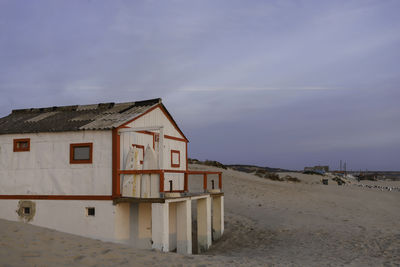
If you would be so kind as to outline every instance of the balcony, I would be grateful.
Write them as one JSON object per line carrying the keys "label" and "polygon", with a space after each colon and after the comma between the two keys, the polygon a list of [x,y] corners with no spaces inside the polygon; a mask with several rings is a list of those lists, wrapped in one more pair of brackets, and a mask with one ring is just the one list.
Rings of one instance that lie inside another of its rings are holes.
{"label": "balcony", "polygon": [[[165,170],[155,169],[153,170],[121,170],[117,171],[117,181],[118,187],[116,203],[137,201],[138,202],[164,202],[164,199],[197,196],[209,194],[214,195],[223,195],[222,190],[222,172],[207,171],[177,170]],[[167,180],[172,175],[178,176],[178,182],[180,181],[179,177],[183,177],[183,187],[177,189],[173,189],[177,186],[173,186],[173,180]],[[202,180],[200,184],[201,188],[194,186],[190,186],[190,180],[197,180],[197,186],[199,183],[199,175]],[[132,183],[131,189],[125,190],[126,183]],[[147,185],[143,185],[146,181],[147,178]],[[130,179],[127,181],[124,179],[126,178]]]}

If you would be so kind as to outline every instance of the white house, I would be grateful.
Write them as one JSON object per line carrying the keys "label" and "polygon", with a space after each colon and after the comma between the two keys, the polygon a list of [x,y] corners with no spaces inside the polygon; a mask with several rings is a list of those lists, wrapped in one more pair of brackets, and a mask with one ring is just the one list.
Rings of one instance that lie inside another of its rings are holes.
{"label": "white house", "polygon": [[[125,243],[140,248],[153,248],[163,251],[175,251],[182,253],[192,253],[192,247],[198,247],[198,252],[208,249],[212,241],[218,239],[224,232],[224,203],[221,172],[189,171],[187,163],[187,139],[159,98],[145,101],[122,103],[108,103],[15,110],[9,115],[0,119],[0,218],[15,221],[19,220],[41,226],[79,235],[115,242]],[[203,187],[201,192],[189,192],[189,178],[193,175],[203,175]],[[196,240],[192,240],[192,217],[197,217],[197,231]],[[196,214],[192,214],[192,203],[196,204]],[[211,189],[210,177],[214,177]]]}

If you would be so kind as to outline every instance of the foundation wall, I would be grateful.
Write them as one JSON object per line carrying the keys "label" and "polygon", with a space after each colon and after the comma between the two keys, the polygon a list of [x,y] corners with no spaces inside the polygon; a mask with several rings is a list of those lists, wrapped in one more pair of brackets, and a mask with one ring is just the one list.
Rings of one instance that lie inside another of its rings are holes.
{"label": "foundation wall", "polygon": [[129,220],[130,230],[130,235],[128,244],[134,247],[144,249],[151,249],[152,246],[151,241],[151,203],[130,203],[130,216]]}
{"label": "foundation wall", "polygon": [[[116,220],[114,216],[116,207],[112,205],[112,201],[88,201],[70,200],[66,201],[60,200],[23,200],[24,203],[34,203],[35,207],[34,215],[29,220],[24,216],[19,216],[17,212],[20,200],[0,200],[0,218],[13,221],[24,221],[34,225],[48,228],[77,235],[98,239],[105,241],[110,241],[117,242],[121,235],[115,231]],[[95,216],[88,216],[86,207],[95,207]]]}
{"label": "foundation wall", "polygon": [[171,203],[169,203],[169,250],[172,251],[173,251],[177,249],[177,204],[173,202]]}

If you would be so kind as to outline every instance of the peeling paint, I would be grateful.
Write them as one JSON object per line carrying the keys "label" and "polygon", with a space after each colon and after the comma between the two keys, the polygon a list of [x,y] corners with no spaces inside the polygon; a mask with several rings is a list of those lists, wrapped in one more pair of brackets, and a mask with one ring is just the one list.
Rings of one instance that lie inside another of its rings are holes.
{"label": "peeling paint", "polygon": [[[32,201],[28,200],[20,200],[18,203],[18,208],[16,211],[19,217],[19,219],[25,222],[29,222],[32,221],[35,215],[36,211],[36,203]],[[27,209],[29,209],[29,212],[27,212]]]}

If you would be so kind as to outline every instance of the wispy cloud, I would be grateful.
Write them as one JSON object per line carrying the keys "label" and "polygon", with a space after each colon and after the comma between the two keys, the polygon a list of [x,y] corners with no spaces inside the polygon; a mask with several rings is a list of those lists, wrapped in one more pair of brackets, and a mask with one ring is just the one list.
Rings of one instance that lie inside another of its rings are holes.
{"label": "wispy cloud", "polygon": [[290,86],[288,87],[185,87],[177,89],[178,91],[187,92],[214,92],[235,91],[242,92],[263,91],[312,91],[317,90],[321,91],[330,90],[338,90],[339,88],[326,87],[320,86]]}
{"label": "wispy cloud", "polygon": [[[257,129],[247,142],[257,156],[248,160],[274,160],[270,155],[281,155],[282,168],[285,162],[295,165],[299,157],[312,160],[313,154],[305,151],[301,144],[319,149],[321,145],[339,137],[360,142],[354,153],[356,158],[359,148],[371,141],[377,144],[384,150],[392,144],[397,145],[395,138],[398,129],[392,126],[398,124],[400,71],[399,1],[237,1],[233,0],[177,1],[34,1],[24,2],[0,0],[0,114],[7,114],[13,108],[123,101],[161,97],[175,117],[202,144],[193,148],[192,153],[208,153],[212,150],[221,151],[221,161],[239,154],[225,148],[236,149],[237,139],[250,134],[246,129]],[[210,145],[210,126],[216,143]],[[334,135],[338,130],[330,125],[341,125],[341,134]],[[367,132],[377,134],[376,139]],[[382,131],[372,130],[378,126]]]}

